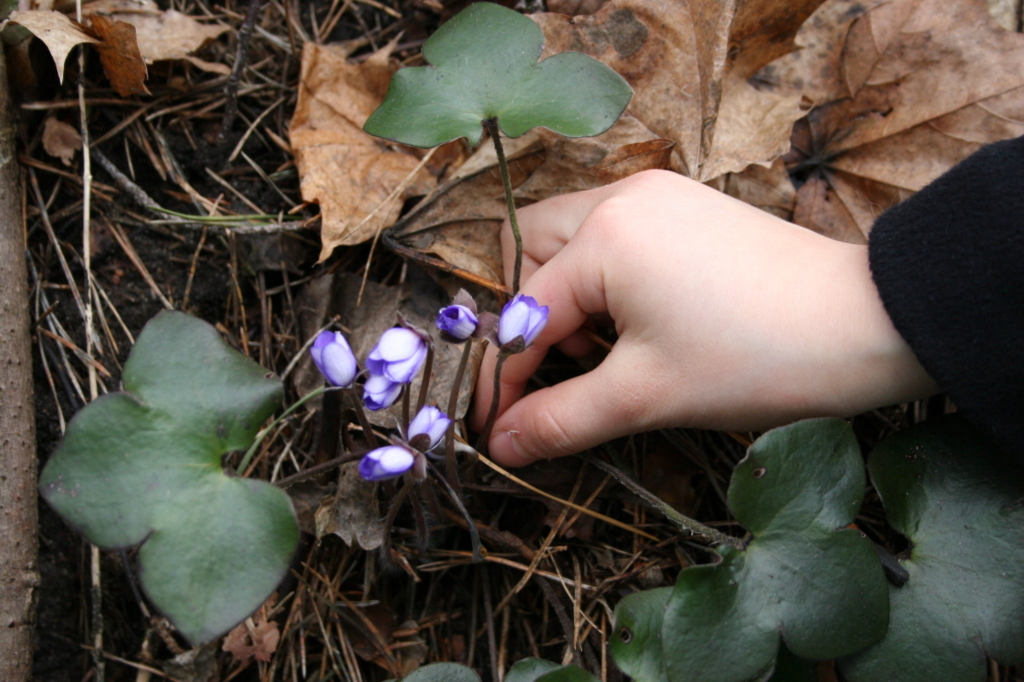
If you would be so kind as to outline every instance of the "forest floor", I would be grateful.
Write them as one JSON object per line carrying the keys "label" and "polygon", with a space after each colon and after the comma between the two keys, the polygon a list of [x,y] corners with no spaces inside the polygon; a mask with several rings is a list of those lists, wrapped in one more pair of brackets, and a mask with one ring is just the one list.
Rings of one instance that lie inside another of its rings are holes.
{"label": "forest floor", "polygon": [[[173,0],[160,6],[227,29],[198,43],[193,54],[203,65],[180,58],[150,63],[145,94],[122,96],[112,90],[94,51],[87,51],[83,75],[73,52],[61,85],[46,48],[38,39],[23,43],[9,68],[19,113],[32,297],[39,458],[44,464],[73,414],[91,399],[91,368],[98,393],[116,391],[132,343],[148,320],[166,307],[184,311],[214,324],[230,345],[282,376],[314,332],[334,316],[352,320],[354,285],[365,274],[380,296],[436,309],[459,277],[346,234],[335,211],[303,200],[299,178],[313,172],[297,164],[290,127],[299,103],[304,44],[344,43],[349,65],[365,64],[395,37],[390,63],[417,64],[422,43],[438,25],[469,3],[428,0],[268,0],[261,3],[237,97],[237,119],[224,129],[225,91],[248,6],[240,0]],[[40,501],[40,570],[35,678],[38,682],[87,682],[102,672],[107,682],[167,678],[181,682],[301,680],[383,681],[433,661],[461,661],[496,682],[513,662],[529,655],[569,663],[575,655],[604,681],[620,680],[608,653],[612,610],[621,597],[637,590],[672,585],[680,569],[709,560],[708,546],[689,537],[603,471],[575,457],[516,472],[530,486],[622,522],[618,527],[575,510],[485,467],[468,468],[463,484],[468,510],[480,528],[488,560],[473,564],[463,519],[444,505],[427,508],[425,537],[409,504],[397,515],[390,552],[367,551],[333,533],[305,532],[290,575],[252,621],[247,650],[218,640],[192,652],[158,615],[150,612],[135,586],[135,552],[102,552],[100,620],[92,612],[90,545]],[[728,533],[742,535],[724,501],[730,473],[756,435],[668,429],[613,441],[599,451],[676,509]],[[265,446],[249,475],[275,481],[326,460],[334,447],[318,404],[300,412]],[[858,415],[852,423],[865,451],[889,433],[949,408],[945,398]],[[443,183],[473,151],[459,142],[431,158],[424,192],[411,189],[383,213],[405,216],[431,187]],[[91,221],[87,244],[83,242],[83,157],[64,129],[47,132],[51,120],[79,130],[79,82],[84,84],[91,154]],[[313,513],[336,493],[336,473],[292,491],[305,531],[314,531]],[[897,552],[903,541],[885,526],[877,497],[870,493],[857,523],[871,538]],[[593,366],[552,352],[535,379],[537,386],[553,384]],[[792,156],[787,158],[794,184],[776,211],[792,219],[796,192],[820,179]],[[535,2],[519,9],[595,13],[604,2]],[[289,403],[312,386],[308,363],[302,363],[285,381]],[[853,207],[842,224],[809,208],[800,215],[846,235],[858,225]],[[194,217],[156,216],[139,205],[132,186],[168,210]],[[335,250],[321,263],[321,231],[328,220]],[[991,666],[991,682],[1019,680],[1011,669]],[[95,340],[87,344],[85,300],[93,310]],[[91,651],[98,622],[102,623],[102,657]],[[381,510],[396,490],[381,486]],[[459,267],[479,275],[485,268],[472,261]],[[725,174],[705,179],[731,188]],[[790,181],[781,160],[774,168]],[[549,187],[548,194],[576,187]]]}

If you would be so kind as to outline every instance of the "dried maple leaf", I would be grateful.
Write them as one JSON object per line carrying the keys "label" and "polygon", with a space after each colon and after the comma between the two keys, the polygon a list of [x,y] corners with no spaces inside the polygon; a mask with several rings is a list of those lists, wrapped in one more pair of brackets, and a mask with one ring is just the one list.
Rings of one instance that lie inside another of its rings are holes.
{"label": "dried maple leaf", "polygon": [[96,39],[88,35],[82,27],[62,13],[50,10],[11,11],[9,20],[26,28],[46,45],[52,56],[61,82],[63,78],[66,59],[72,48],[81,43],[96,43]]}
{"label": "dried maple leaf", "polygon": [[[322,216],[321,261],[337,246],[356,244],[367,240],[396,219],[405,198],[428,193],[435,183],[428,171],[418,167],[419,158],[362,131],[362,126],[368,116],[383,100],[393,68],[390,62],[391,45],[382,49],[361,64],[352,64],[347,61],[349,50],[344,44],[326,46],[307,43],[303,51],[299,95],[289,134],[300,176],[302,196],[305,200],[320,202]],[[384,205],[394,191],[404,183],[405,188]]]}
{"label": "dried maple leaf", "polygon": [[125,97],[135,94],[150,94],[145,85],[147,69],[136,40],[136,29],[132,24],[105,16],[94,12],[90,17],[92,32],[103,41],[96,44],[104,71],[114,88],[121,96]]}
{"label": "dried maple leaf", "polygon": [[984,0],[830,0],[815,13],[796,39],[805,49],[771,64],[757,77],[779,91],[800,92],[815,102],[815,107],[794,129],[791,168],[804,182],[797,193],[794,221],[840,240],[863,243],[877,214],[916,191],[984,144],[1024,134],[1024,36],[1000,28],[991,18]]}
{"label": "dried maple leaf", "polygon": [[677,142],[674,168],[702,182],[756,163],[767,165],[788,149],[791,124],[803,115],[799,94],[757,90],[746,81],[761,67],[796,48],[791,40],[802,22],[822,1],[811,0],[782,3],[765,0],[694,0],[684,5],[670,0],[611,0],[596,15],[572,18],[558,14],[533,15],[546,35],[545,55],[567,50],[581,51],[602,61],[623,75],[636,92],[628,111],[655,136]]}

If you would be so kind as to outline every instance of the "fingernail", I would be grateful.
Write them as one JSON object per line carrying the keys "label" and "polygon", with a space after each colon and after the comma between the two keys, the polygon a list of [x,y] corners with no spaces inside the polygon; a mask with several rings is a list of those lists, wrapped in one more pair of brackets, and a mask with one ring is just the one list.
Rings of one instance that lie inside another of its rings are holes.
{"label": "fingernail", "polygon": [[493,437],[489,446],[492,457],[510,466],[522,466],[532,463],[535,458],[531,457],[524,451],[518,437],[520,432],[513,430],[499,432]]}

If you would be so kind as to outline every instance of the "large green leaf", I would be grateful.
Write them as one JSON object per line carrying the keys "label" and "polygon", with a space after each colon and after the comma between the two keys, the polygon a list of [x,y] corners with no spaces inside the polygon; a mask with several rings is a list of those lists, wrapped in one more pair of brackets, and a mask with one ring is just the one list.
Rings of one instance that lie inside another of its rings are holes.
{"label": "large green leaf", "polygon": [[887,584],[875,549],[858,531],[848,528],[860,505],[865,484],[864,468],[857,444],[848,423],[835,419],[815,419],[772,430],[757,440],[733,473],[728,500],[736,519],[751,531],[753,538],[743,550],[724,547],[718,563],[683,569],[672,592],[639,593],[622,601],[617,608],[612,650],[619,667],[638,682],[739,682],[770,677],[782,643],[800,659],[825,660],[859,651],[883,638],[888,620]]}
{"label": "large green leaf", "polygon": [[503,133],[515,138],[540,125],[568,137],[594,136],[604,132],[618,119],[632,96],[632,89],[616,72],[589,56],[572,52],[557,54],[538,63],[544,43],[543,33],[533,21],[512,10],[491,3],[481,2],[469,6],[438,29],[423,46],[422,55],[432,66],[403,68],[394,75],[384,102],[367,120],[363,129],[372,135],[417,147],[432,147],[465,136],[473,146],[481,141],[481,121],[496,118]]}
{"label": "large green leaf", "polygon": [[462,664],[442,662],[430,664],[418,668],[405,677],[401,678],[401,682],[480,682],[479,676],[470,668]]}
{"label": "large green leaf", "polygon": [[889,632],[882,642],[840,663],[841,670],[849,682],[897,680],[904,682],[979,682],[986,678],[986,654],[1006,665],[1024,664],[1024,466],[1003,456],[962,418],[954,415],[917,426],[887,438],[869,456],[869,467],[874,484],[884,502],[889,523],[910,540],[911,548],[903,565],[911,575],[906,585],[890,589],[891,618]]}
{"label": "large green leaf", "polygon": [[592,674],[575,665],[562,665],[541,659],[533,658],[526,658],[515,663],[509,670],[503,682],[600,682],[598,678]]}
{"label": "large green leaf", "polygon": [[220,462],[223,453],[249,447],[261,425],[280,404],[283,385],[255,363],[228,347],[211,325],[179,312],[161,312],[145,326],[123,370],[124,392],[102,396],[77,413],[40,476],[40,493],[57,511],[91,541],[106,550],[144,543],[139,551],[140,581],[150,599],[193,644],[207,641],[223,633],[261,605],[286,572],[298,541],[298,526],[288,495],[268,483],[226,475]]}

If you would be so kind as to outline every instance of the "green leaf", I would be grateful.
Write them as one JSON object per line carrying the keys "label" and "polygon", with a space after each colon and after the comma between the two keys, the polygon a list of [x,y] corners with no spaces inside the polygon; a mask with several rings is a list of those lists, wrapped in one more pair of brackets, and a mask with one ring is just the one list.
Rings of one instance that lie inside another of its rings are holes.
{"label": "green leaf", "polygon": [[519,661],[512,666],[505,677],[503,682],[599,682],[599,679],[592,674],[574,665],[567,665],[563,666],[546,660],[534,658],[527,658]]}
{"label": "green leaf", "polygon": [[434,663],[420,667],[401,679],[401,682],[480,682],[479,676],[469,667],[454,663]]}
{"label": "green leaf", "polygon": [[250,446],[260,426],[280,404],[283,385],[257,364],[228,347],[211,325],[179,312],[161,312],[145,326],[125,366],[123,376],[124,392],[104,395],[77,413],[40,476],[40,493],[66,521],[103,549],[124,548],[144,542],[139,552],[140,581],[153,604],[193,643],[203,643],[225,632],[262,604],[285,574],[298,541],[298,527],[288,495],[268,483],[226,475],[221,465],[222,454]]}
{"label": "green leaf", "polygon": [[403,68],[394,75],[384,102],[368,119],[363,127],[368,134],[417,147],[433,147],[464,136],[474,147],[481,140],[481,121],[496,118],[503,133],[515,138],[540,125],[568,137],[594,136],[606,131],[618,119],[632,96],[632,89],[618,74],[597,60],[582,54],[569,52],[555,55],[538,63],[544,41],[542,30],[527,17],[493,3],[479,2],[468,7],[439,28],[424,45],[422,55],[432,66]]}
{"label": "green leaf", "polygon": [[[755,442],[733,473],[728,499],[736,519],[750,529],[754,537],[744,550],[721,547],[719,563],[684,569],[666,600],[664,592],[627,598],[616,608],[616,626],[611,645],[617,663],[637,682],[738,682],[770,677],[783,642],[800,659],[825,660],[859,651],[883,638],[888,620],[887,584],[874,547],[858,531],[848,528],[859,507],[865,484],[864,469],[857,443],[848,424],[835,418],[804,421],[768,432]],[[626,643],[621,635],[628,631],[632,638]],[[663,650],[661,664],[655,652]],[[657,613],[663,616],[658,630]]]}
{"label": "green leaf", "polygon": [[911,577],[902,588],[890,588],[891,620],[888,634],[881,643],[839,663],[845,678],[852,682],[898,679],[902,682],[979,682],[987,677],[986,655],[1007,666],[1024,664],[1024,530],[1024,466],[1003,456],[988,440],[955,414],[895,434],[881,443],[869,456],[869,471],[885,506],[889,523],[911,541],[909,557],[902,562]]}

